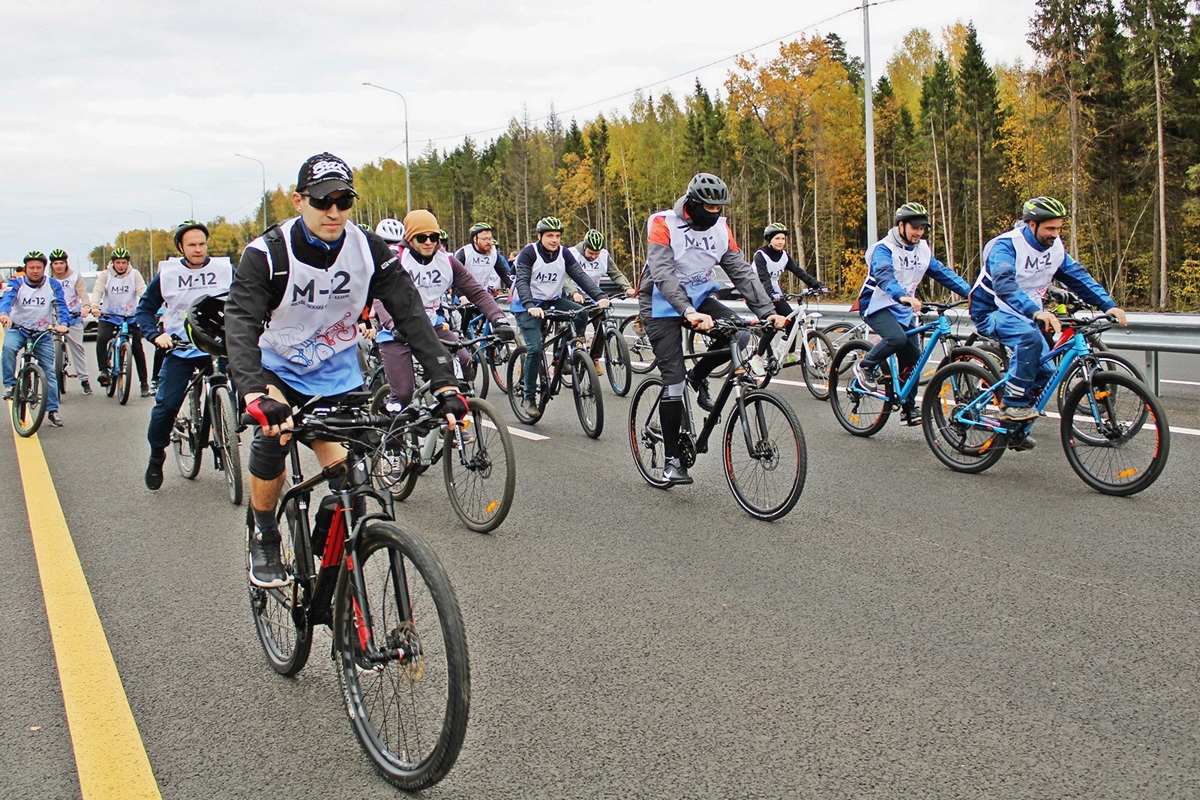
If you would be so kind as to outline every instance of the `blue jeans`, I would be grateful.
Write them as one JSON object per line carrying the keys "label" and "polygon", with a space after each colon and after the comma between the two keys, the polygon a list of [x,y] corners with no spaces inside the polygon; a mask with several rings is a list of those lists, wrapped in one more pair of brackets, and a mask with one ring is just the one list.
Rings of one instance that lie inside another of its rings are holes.
{"label": "blue jeans", "polygon": [[[526,347],[526,355],[523,370],[523,388],[524,396],[528,401],[535,398],[537,384],[537,377],[542,368],[543,358],[543,341],[542,337],[544,320],[533,316],[526,311],[521,311],[514,314]],[[561,311],[579,311],[582,306],[566,298],[558,298],[545,304],[543,308],[551,308]],[[577,316],[573,323],[576,336],[582,336],[586,323],[585,318]]]}
{"label": "blue jeans", "polygon": [[211,356],[184,358],[168,352],[164,358],[162,367],[157,377],[158,385],[155,399],[156,403],[151,412],[147,435],[152,453],[163,451],[170,445],[170,436],[174,421],[184,401],[188,384],[195,370],[207,367],[211,362]]}
{"label": "blue jeans", "polygon": [[887,307],[872,314],[863,316],[864,321],[876,333],[882,337],[862,359],[861,364],[868,374],[875,368],[879,366],[892,354],[896,354],[902,373],[909,367],[914,366],[920,358],[921,350],[916,336],[910,336],[907,329]]}
{"label": "blue jeans", "polygon": [[1041,362],[1050,349],[1042,332],[1032,320],[998,310],[973,320],[977,329],[981,334],[998,340],[1013,351],[1011,372],[1012,376],[1006,387],[1004,405],[1016,407],[1027,407],[1032,405],[1033,399],[1054,375],[1055,367],[1049,362]]}
{"label": "blue jeans", "polygon": [[[37,343],[34,350],[35,360],[45,370],[47,387],[47,411],[57,411],[59,407],[59,390],[55,366],[53,336],[46,333]],[[22,348],[31,336],[26,330],[14,326],[6,332],[3,342],[3,350],[0,362],[3,378],[3,384],[6,389],[14,387],[16,382],[15,370],[18,351]]]}

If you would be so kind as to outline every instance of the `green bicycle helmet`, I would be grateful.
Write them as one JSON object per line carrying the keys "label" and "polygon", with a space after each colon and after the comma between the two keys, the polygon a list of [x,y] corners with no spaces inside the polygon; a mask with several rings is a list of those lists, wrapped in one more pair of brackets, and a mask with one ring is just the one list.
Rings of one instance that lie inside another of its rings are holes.
{"label": "green bicycle helmet", "polygon": [[202,231],[206,239],[210,236],[207,228],[203,223],[193,220],[186,220],[178,225],[174,233],[174,243],[178,251],[182,253],[181,243],[182,237],[188,230],[198,230]]}
{"label": "green bicycle helmet", "polygon": [[605,237],[599,230],[591,229],[584,235],[583,243],[586,248],[596,251],[602,250],[605,245]]}
{"label": "green bicycle helmet", "polygon": [[907,222],[916,225],[929,225],[929,213],[925,206],[916,202],[907,202],[896,210],[894,218],[895,223]]}
{"label": "green bicycle helmet", "polygon": [[118,247],[111,251],[110,257],[113,260],[119,259],[130,260],[130,253],[125,247]]}
{"label": "green bicycle helmet", "polygon": [[763,231],[764,241],[768,242],[776,236],[780,234],[788,234],[788,229],[781,223],[775,222],[766,226]]}
{"label": "green bicycle helmet", "polygon": [[476,236],[485,231],[494,231],[493,227],[489,223],[483,222],[477,222],[469,229],[469,239],[473,241],[475,240]]}
{"label": "green bicycle helmet", "polygon": [[68,254],[62,248],[56,248],[50,252],[49,257],[50,261],[55,261],[60,260],[64,261],[68,260]]}
{"label": "green bicycle helmet", "polygon": [[549,232],[564,232],[564,225],[557,217],[551,216],[546,216],[538,221],[536,227],[536,233],[539,235]]}
{"label": "green bicycle helmet", "polygon": [[42,262],[43,266],[48,266],[49,262],[46,256],[43,252],[36,250],[32,250],[25,255],[23,259],[24,264],[30,261],[38,261]]}
{"label": "green bicycle helmet", "polygon": [[1063,203],[1053,198],[1045,196],[1039,196],[1026,201],[1022,208],[1022,220],[1041,222],[1056,219],[1065,218],[1069,215]]}

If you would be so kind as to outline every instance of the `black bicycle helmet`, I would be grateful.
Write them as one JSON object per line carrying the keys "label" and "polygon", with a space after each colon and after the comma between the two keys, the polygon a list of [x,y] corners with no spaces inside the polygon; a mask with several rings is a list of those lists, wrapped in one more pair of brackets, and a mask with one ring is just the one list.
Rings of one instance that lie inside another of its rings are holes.
{"label": "black bicycle helmet", "polygon": [[896,210],[894,220],[896,224],[903,222],[907,222],[914,225],[929,225],[929,213],[925,206],[916,202],[907,202],[901,206]]}
{"label": "black bicycle helmet", "polygon": [[536,227],[536,233],[539,235],[549,232],[564,232],[564,225],[557,217],[551,216],[546,216],[538,221]]}
{"label": "black bicycle helmet", "polygon": [[118,247],[111,251],[110,257],[113,260],[119,259],[130,260],[130,253],[125,247]]}
{"label": "black bicycle helmet", "polygon": [[484,222],[477,222],[469,229],[469,240],[474,241],[477,235],[486,231],[494,231],[493,227],[488,223]]}
{"label": "black bicycle helmet", "polygon": [[776,222],[770,224],[765,227],[763,233],[764,241],[768,242],[776,236],[780,234],[788,234],[788,229],[781,223]]}
{"label": "black bicycle helmet", "polygon": [[225,294],[219,295],[202,295],[192,302],[185,313],[184,326],[188,338],[197,348],[210,355],[221,357],[226,356],[225,327]]}
{"label": "black bicycle helmet", "polygon": [[1022,210],[1022,220],[1040,222],[1068,217],[1068,213],[1064,204],[1053,198],[1045,196],[1040,196],[1027,200],[1024,204]]}
{"label": "black bicycle helmet", "polygon": [[186,220],[178,225],[174,233],[174,243],[178,251],[182,253],[181,243],[182,237],[188,230],[198,230],[202,231],[206,239],[210,236],[207,228],[203,223],[193,220]]}
{"label": "black bicycle helmet", "polygon": [[720,178],[709,173],[698,173],[690,180],[686,194],[687,198],[699,204],[723,206],[729,204],[729,190],[727,184]]}
{"label": "black bicycle helmet", "polygon": [[41,261],[44,266],[48,266],[49,262],[46,256],[43,252],[34,249],[26,254],[23,259],[23,263],[26,263],[30,261]]}
{"label": "black bicycle helmet", "polygon": [[68,260],[68,254],[62,248],[56,248],[50,252],[49,257],[50,261],[60,260],[64,261]]}

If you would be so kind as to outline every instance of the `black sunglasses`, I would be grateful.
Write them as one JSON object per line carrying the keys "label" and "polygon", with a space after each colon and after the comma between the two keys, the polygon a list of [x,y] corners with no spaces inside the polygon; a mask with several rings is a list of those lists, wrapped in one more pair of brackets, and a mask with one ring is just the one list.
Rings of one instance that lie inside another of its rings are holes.
{"label": "black sunglasses", "polygon": [[431,241],[435,243],[440,242],[440,233],[432,233],[428,234],[424,233],[417,233],[419,234],[414,234],[412,238],[418,243],[424,244]]}
{"label": "black sunglasses", "polygon": [[307,194],[303,195],[308,199],[309,204],[314,208],[322,211],[329,210],[332,206],[336,205],[338,209],[344,211],[348,210],[353,206],[355,198],[352,194],[347,194],[335,199],[330,197],[318,198]]}

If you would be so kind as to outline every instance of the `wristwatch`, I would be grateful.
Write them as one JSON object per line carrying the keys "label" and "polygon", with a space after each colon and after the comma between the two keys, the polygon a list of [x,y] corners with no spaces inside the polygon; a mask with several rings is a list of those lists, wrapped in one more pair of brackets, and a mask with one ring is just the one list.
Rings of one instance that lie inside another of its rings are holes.
{"label": "wristwatch", "polygon": [[696,308],[692,306],[687,306],[684,311],[684,317],[691,314],[698,313]]}

